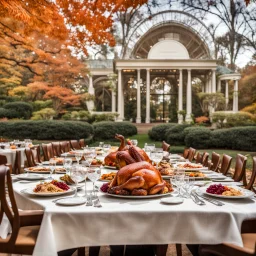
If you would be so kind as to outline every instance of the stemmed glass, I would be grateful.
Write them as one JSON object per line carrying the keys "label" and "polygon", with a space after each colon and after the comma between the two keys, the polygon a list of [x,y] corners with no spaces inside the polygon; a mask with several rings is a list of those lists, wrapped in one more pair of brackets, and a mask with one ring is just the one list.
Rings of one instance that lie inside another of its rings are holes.
{"label": "stemmed glass", "polygon": [[50,173],[49,179],[53,179],[52,175],[56,167],[56,161],[54,159],[50,159],[49,163]]}
{"label": "stemmed glass", "polygon": [[66,157],[65,159],[64,157],[63,165],[66,170],[66,172],[70,173],[70,169],[72,165],[72,158],[70,158]]}
{"label": "stemmed glass", "polygon": [[97,167],[89,167],[88,172],[87,170],[87,175],[89,179],[93,182],[93,192],[94,194],[93,199],[96,199],[97,197],[95,189],[95,182],[100,178],[101,172],[101,168]]}
{"label": "stemmed glass", "polygon": [[96,156],[97,154],[96,155],[96,150],[94,149],[86,149],[84,152],[85,161],[88,163],[89,167],[90,167],[93,160]]}
{"label": "stemmed glass", "polygon": [[163,156],[163,152],[151,152],[150,157],[152,161],[156,163],[156,166],[158,166],[159,162],[162,160]]}
{"label": "stemmed glass", "polygon": [[109,144],[104,144],[103,147],[103,155],[104,157],[108,154],[110,149],[111,149],[111,145]]}
{"label": "stemmed glass", "polygon": [[130,140],[131,144],[135,146],[139,145],[138,144],[138,140],[134,139]]}
{"label": "stemmed glass", "polygon": [[75,188],[76,188],[74,197],[77,197],[77,188],[78,182],[82,180],[84,177],[84,172],[83,168],[82,168],[79,166],[74,166],[71,170],[71,176],[70,174],[71,179],[75,182]]}
{"label": "stemmed glass", "polygon": [[81,152],[77,152],[76,151],[75,156],[77,163],[78,167],[79,166],[79,162],[81,159],[83,155],[83,153]]}

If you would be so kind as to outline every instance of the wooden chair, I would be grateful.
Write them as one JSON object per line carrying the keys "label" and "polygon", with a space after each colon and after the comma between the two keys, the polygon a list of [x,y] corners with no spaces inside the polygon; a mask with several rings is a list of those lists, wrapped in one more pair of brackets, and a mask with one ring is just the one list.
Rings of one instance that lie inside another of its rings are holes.
{"label": "wooden chair", "polygon": [[86,147],[86,144],[84,139],[80,139],[79,142],[80,147],[82,148]]}
{"label": "wooden chair", "polygon": [[32,152],[31,148],[25,148],[25,153],[27,160],[27,167],[33,167],[37,165],[35,161],[34,156]]}
{"label": "wooden chair", "polygon": [[165,151],[169,152],[170,148],[170,144],[169,144],[164,141],[162,141],[162,147],[163,151]]}
{"label": "wooden chair", "polygon": [[209,153],[208,152],[204,152],[204,153],[202,157],[202,164],[204,167],[208,167],[208,165]]}
{"label": "wooden chair", "polygon": [[52,143],[52,147],[54,156],[56,156],[60,157],[61,155],[61,149],[60,142],[52,142],[51,145]]}
{"label": "wooden chair", "polygon": [[39,163],[41,163],[41,158],[40,149],[40,145],[34,145],[34,146],[30,148],[33,155],[34,160],[36,164]]}
{"label": "wooden chair", "polygon": [[188,159],[191,163],[194,159],[195,153],[196,153],[196,149],[190,147],[189,150]]}
{"label": "wooden chair", "polygon": [[240,154],[237,154],[236,160],[235,171],[232,177],[232,179],[236,182],[241,182],[239,181],[243,180],[245,186],[246,184],[246,167],[247,157]]}
{"label": "wooden chair", "polygon": [[225,244],[213,245],[201,245],[199,249],[199,255],[206,256],[215,256],[213,255],[220,256],[256,256],[256,219],[252,219],[250,220],[245,220],[242,224],[241,232],[241,236],[243,241],[243,247],[237,246],[233,244],[223,243]]}
{"label": "wooden chair", "polygon": [[50,143],[46,144],[42,144],[42,148],[45,162],[46,161],[50,161],[49,160],[54,157],[52,145],[53,144]]}
{"label": "wooden chair", "polygon": [[227,175],[231,165],[232,159],[232,157],[225,154],[223,154],[221,165],[218,171],[224,175]]}
{"label": "wooden chair", "polygon": [[[0,168],[0,199],[1,203],[0,218],[0,224],[1,224],[3,217],[4,212],[8,219],[11,224],[12,229],[12,233],[8,235],[7,239],[0,238],[0,253],[17,254],[22,254],[31,255],[33,252],[37,237],[39,231],[43,216],[43,211],[19,211],[17,207],[15,199],[13,190],[11,177],[9,168],[2,165]],[[6,193],[6,184],[7,188],[8,196]]]}
{"label": "wooden chair", "polygon": [[220,155],[214,152],[212,154],[211,165],[209,169],[210,170],[217,172],[219,165],[221,160]]}
{"label": "wooden chair", "polygon": [[203,159],[202,155],[199,151],[196,155],[196,163],[200,164],[199,163],[201,164],[202,163],[202,159]]}
{"label": "wooden chair", "polygon": [[7,162],[7,157],[4,155],[0,155],[0,166],[3,165],[7,166],[10,170],[11,174],[12,172],[12,164]]}
{"label": "wooden chair", "polygon": [[73,150],[79,149],[77,150],[81,149],[81,147],[78,141],[76,140],[70,140],[70,143]]}
{"label": "wooden chair", "polygon": [[189,149],[187,148],[185,148],[183,152],[183,157],[186,159],[188,159],[189,153]]}
{"label": "wooden chair", "polygon": [[[254,187],[253,186],[255,181],[256,175],[256,156],[254,157],[253,158],[253,168],[252,170],[250,179],[248,184],[247,185],[246,183],[245,189],[252,190],[255,194],[256,192],[256,191]],[[247,183],[247,181],[245,182]]]}
{"label": "wooden chair", "polygon": [[71,150],[70,143],[69,141],[61,141],[60,144],[60,148],[62,153],[69,152]]}

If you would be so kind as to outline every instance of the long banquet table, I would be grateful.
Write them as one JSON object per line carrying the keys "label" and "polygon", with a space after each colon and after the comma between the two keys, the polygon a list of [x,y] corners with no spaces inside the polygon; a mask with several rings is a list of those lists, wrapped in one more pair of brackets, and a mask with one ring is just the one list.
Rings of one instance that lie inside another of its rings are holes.
{"label": "long banquet table", "polygon": [[[99,193],[99,197],[103,206],[102,208],[88,207],[84,205],[68,207],[56,205],[52,200],[57,197],[37,197],[29,196],[21,192],[25,188],[34,187],[36,183],[30,183],[14,182],[13,184],[18,207],[23,210],[34,209],[44,209],[45,211],[41,227],[33,255],[38,256],[53,256],[57,255],[57,251],[84,246],[135,244],[172,244],[176,243],[185,244],[216,244],[224,242],[242,245],[242,241],[240,235],[240,229],[243,219],[256,218],[256,203],[254,199],[222,200],[226,205],[219,207],[207,202],[205,206],[196,205],[191,199],[185,199],[183,204],[175,205],[168,205],[160,203],[160,198],[148,199],[122,199],[110,197]],[[91,187],[92,183],[87,181],[87,187]],[[85,191],[82,191],[78,194],[82,195]]]}

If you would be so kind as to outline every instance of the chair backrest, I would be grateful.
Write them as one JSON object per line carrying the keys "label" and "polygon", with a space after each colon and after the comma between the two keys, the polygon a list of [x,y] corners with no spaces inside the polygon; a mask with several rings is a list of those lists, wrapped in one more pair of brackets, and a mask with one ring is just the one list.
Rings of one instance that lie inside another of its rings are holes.
{"label": "chair backrest", "polygon": [[169,144],[164,141],[162,141],[162,147],[163,151],[165,151],[169,152],[170,146],[170,144]]}
{"label": "chair backrest", "polygon": [[249,182],[245,187],[245,188],[249,190],[253,190],[255,194],[256,192],[256,191],[253,186],[255,181],[256,175],[256,156],[254,157],[253,158],[253,168],[251,174],[251,176]]}
{"label": "chair backrest", "polygon": [[80,139],[79,142],[80,147],[83,148],[86,146],[85,140],[84,139]]}
{"label": "chair backrest", "polygon": [[60,157],[61,155],[61,149],[60,142],[52,142],[51,145],[52,143],[52,147],[54,156],[56,156]]}
{"label": "chair backrest", "polygon": [[76,140],[70,140],[70,142],[72,149],[75,149],[73,150],[77,149],[81,149],[81,147],[78,141]]}
{"label": "chair backrest", "polygon": [[60,148],[62,153],[69,152],[71,150],[70,143],[69,141],[61,141],[60,144]]}
{"label": "chair backrest", "polygon": [[27,159],[27,163],[28,167],[32,167],[37,165],[36,164],[31,148],[25,148],[25,154]]}
{"label": "chair backrest", "polygon": [[187,148],[185,148],[183,152],[183,157],[186,159],[188,159],[189,153],[189,149]]}
{"label": "chair backrest", "polygon": [[223,174],[223,175],[227,175],[228,172],[230,168],[232,160],[232,157],[225,154],[223,154],[223,156],[220,169],[219,168],[219,172]]}
{"label": "chair backrest", "polygon": [[219,154],[218,154],[214,152],[212,152],[212,159],[211,161],[212,165],[210,170],[215,171],[215,173],[218,169],[220,162],[221,159]]}
{"label": "chair backrest", "polygon": [[243,179],[245,174],[246,168],[247,157],[240,154],[237,154],[236,161],[235,170],[234,174],[232,178],[234,179],[234,181],[238,182],[242,180]]}
{"label": "chair backrest", "polygon": [[42,144],[42,148],[45,162],[46,161],[50,161],[49,160],[54,157],[52,145],[53,144],[50,143],[46,144]]}
{"label": "chair backrest", "polygon": [[[0,225],[3,219],[3,215],[4,213],[7,217],[11,225],[12,229],[12,233],[10,238],[7,244],[12,244],[14,245],[19,232],[20,224],[20,219],[18,210],[14,195],[12,184],[12,182],[9,168],[1,164],[0,169],[0,202],[1,206],[0,215]],[[7,194],[6,192],[8,192],[8,197],[7,199]],[[7,191],[6,190],[7,187]]]}
{"label": "chair backrest", "polygon": [[208,152],[204,152],[204,153],[202,157],[202,164],[204,167],[208,167],[208,165],[209,153]]}
{"label": "chair backrest", "polygon": [[189,151],[188,159],[191,163],[194,159],[195,153],[196,153],[196,149],[195,149],[191,147],[190,146]]}
{"label": "chair backrest", "polygon": [[0,155],[0,165],[6,165],[7,163],[7,157],[4,155]]}
{"label": "chair backrest", "polygon": [[34,145],[34,146],[30,148],[33,155],[33,156],[35,163],[41,163],[40,145]]}
{"label": "chair backrest", "polygon": [[196,156],[196,163],[202,163],[202,159],[203,159],[202,155],[199,151]]}

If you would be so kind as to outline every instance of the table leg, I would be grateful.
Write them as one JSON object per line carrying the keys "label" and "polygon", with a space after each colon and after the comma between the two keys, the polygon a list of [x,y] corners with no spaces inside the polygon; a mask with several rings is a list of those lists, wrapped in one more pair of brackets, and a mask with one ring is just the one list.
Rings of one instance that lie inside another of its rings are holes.
{"label": "table leg", "polygon": [[155,245],[155,252],[156,256],[166,256],[167,251],[168,247],[168,244],[163,244],[165,245]]}

